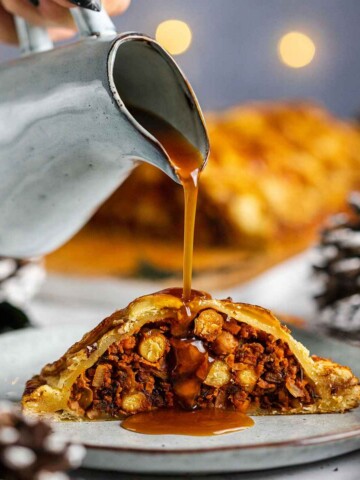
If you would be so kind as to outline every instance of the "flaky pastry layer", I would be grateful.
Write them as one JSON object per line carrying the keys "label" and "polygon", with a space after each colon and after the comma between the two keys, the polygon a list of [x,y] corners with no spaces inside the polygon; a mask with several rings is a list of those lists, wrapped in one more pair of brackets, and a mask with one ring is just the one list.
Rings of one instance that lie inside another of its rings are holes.
{"label": "flaky pastry layer", "polygon": [[[166,321],[181,326],[181,322],[184,317],[184,304],[180,297],[167,290],[141,297],[133,301],[127,308],[118,311],[103,321],[69,349],[59,360],[45,366],[40,373],[27,382],[22,401],[24,412],[51,416],[58,419],[67,419],[80,420],[85,419],[84,415],[71,408],[70,396],[74,385],[78,378],[94,366],[108,350],[113,345],[140,332],[149,323],[153,327]],[[291,336],[290,332],[270,311],[258,306],[232,302],[231,300],[216,300],[200,292],[186,306],[187,312],[191,312],[191,318],[195,320],[201,312],[212,310],[226,318],[230,318],[241,324],[245,324],[259,331],[264,332],[273,338],[286,344],[300,365],[304,374],[313,387],[315,394],[312,402],[305,405],[292,405],[285,409],[279,409],[277,405],[265,407],[250,405],[246,412],[254,415],[275,414],[342,412],[360,405],[360,383],[348,367],[339,365],[329,360],[310,355],[308,350]]]}

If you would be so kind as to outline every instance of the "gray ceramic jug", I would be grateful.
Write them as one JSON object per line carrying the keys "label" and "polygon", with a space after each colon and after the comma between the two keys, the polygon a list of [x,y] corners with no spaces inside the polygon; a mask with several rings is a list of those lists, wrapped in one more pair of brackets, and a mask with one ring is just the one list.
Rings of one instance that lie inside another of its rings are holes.
{"label": "gray ceramic jug", "polygon": [[116,34],[115,28],[106,14],[76,9],[73,14],[82,38],[76,43],[53,49],[43,30],[28,25],[21,19],[16,20],[24,57],[0,66],[0,256],[25,257],[42,255],[60,246],[82,227],[100,204],[121,184],[138,162],[147,162],[158,167],[176,181],[177,177],[161,144],[134,119],[126,109],[129,105],[145,109],[163,118],[179,130],[201,153],[205,163],[210,149],[203,117],[192,88],[171,56],[153,39],[137,33]]}

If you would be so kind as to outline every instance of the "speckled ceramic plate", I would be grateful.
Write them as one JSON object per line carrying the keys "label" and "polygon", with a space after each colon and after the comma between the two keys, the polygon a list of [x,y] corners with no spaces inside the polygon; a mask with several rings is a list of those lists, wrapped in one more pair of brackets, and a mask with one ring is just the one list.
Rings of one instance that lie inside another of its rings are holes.
{"label": "speckled ceramic plate", "polygon": [[[213,437],[165,436],[150,436],[133,433],[122,429],[117,422],[54,423],[54,428],[69,439],[86,444],[88,451],[84,466],[95,468],[144,473],[210,473],[265,469],[300,464],[327,458],[360,448],[360,409],[345,414],[255,417],[255,426],[242,432]],[[21,331],[0,336],[0,397],[16,401],[20,399],[25,381],[40,369],[43,364],[60,356],[73,342],[81,337],[85,330],[83,326],[69,325]],[[360,349],[293,328],[294,336],[319,355],[329,356],[341,363],[350,365],[356,373],[360,374]]]}

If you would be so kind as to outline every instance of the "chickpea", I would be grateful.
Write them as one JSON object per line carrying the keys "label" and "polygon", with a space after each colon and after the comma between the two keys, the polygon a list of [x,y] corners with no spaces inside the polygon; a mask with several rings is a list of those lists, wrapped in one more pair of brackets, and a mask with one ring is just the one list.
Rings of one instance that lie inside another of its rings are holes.
{"label": "chickpea", "polygon": [[236,350],[239,344],[238,340],[230,333],[226,331],[223,331],[215,340],[213,344],[213,348],[216,353],[219,354],[224,355],[232,353]]}
{"label": "chickpea", "polygon": [[145,334],[144,338],[140,342],[138,351],[141,356],[148,361],[153,363],[156,362],[165,354],[167,345],[167,340],[163,334],[158,331],[150,331]]}
{"label": "chickpea", "polygon": [[207,385],[219,388],[229,383],[231,377],[229,369],[226,363],[220,360],[215,360],[212,364],[209,371],[207,376],[204,382]]}
{"label": "chickpea", "polygon": [[125,395],[122,399],[122,409],[129,413],[134,413],[145,410],[148,406],[148,402],[145,395],[143,393],[139,392],[135,392],[130,394]]}
{"label": "chickpea", "polygon": [[235,372],[235,382],[243,387],[247,391],[252,391],[256,384],[258,377],[256,373],[254,368],[252,366],[246,365],[244,363],[244,369],[239,370]]}
{"label": "chickpea", "polygon": [[213,341],[221,333],[223,322],[223,318],[220,314],[213,310],[208,309],[201,312],[195,320],[194,330],[194,334],[208,341]]}

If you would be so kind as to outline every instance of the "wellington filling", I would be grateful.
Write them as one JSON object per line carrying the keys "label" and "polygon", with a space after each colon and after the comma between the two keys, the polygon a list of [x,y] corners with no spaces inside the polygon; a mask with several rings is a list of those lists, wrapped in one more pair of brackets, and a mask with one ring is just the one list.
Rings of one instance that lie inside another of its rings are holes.
{"label": "wellington filling", "polygon": [[[144,325],[137,333],[111,345],[95,364],[78,377],[72,388],[68,406],[77,413],[91,419],[117,417],[161,408],[178,407],[187,409],[210,408],[234,409],[244,413],[259,409],[282,412],[314,403],[316,395],[312,382],[307,379],[298,361],[285,343],[262,331],[228,317],[211,309],[201,311],[190,325],[186,337],[176,338],[171,331],[171,320]],[[89,350],[97,348],[95,343]]]}

